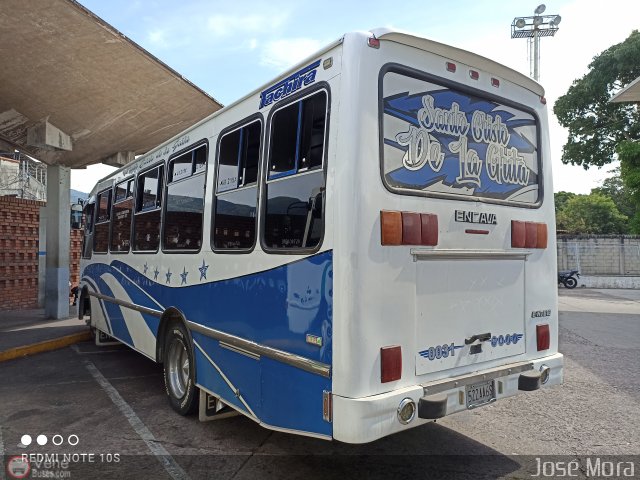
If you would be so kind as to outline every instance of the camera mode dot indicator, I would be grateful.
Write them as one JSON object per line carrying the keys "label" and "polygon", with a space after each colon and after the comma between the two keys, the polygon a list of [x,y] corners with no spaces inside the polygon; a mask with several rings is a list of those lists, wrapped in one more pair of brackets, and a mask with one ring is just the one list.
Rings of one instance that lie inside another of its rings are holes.
{"label": "camera mode dot indicator", "polygon": [[32,442],[32,438],[30,435],[26,434],[21,437],[21,444],[25,446],[29,446]]}
{"label": "camera mode dot indicator", "polygon": [[38,445],[43,446],[47,444],[48,440],[47,436],[42,434],[39,434],[36,440],[38,444]]}

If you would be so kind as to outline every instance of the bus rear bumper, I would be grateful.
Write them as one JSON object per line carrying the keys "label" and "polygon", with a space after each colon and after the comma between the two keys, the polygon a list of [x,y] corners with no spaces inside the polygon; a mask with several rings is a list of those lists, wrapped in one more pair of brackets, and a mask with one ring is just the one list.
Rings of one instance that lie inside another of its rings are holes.
{"label": "bus rear bumper", "polygon": [[[541,389],[563,383],[563,354],[557,353],[552,355],[538,359],[510,364],[495,368],[408,387],[377,395],[359,398],[349,398],[333,395],[333,438],[347,443],[365,443],[430,422],[437,418],[485,405],[522,392],[537,389],[532,387],[539,384]],[[494,396],[481,405],[474,405],[468,398],[469,392],[474,386],[491,384]],[[406,424],[402,422],[399,413],[401,404],[406,405],[406,399],[412,401],[415,407],[415,414]]]}

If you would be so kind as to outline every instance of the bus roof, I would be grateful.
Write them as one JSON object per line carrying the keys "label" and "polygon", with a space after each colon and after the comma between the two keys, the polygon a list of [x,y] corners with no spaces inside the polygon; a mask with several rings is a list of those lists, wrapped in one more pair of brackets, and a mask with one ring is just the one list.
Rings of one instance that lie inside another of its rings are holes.
{"label": "bus roof", "polygon": [[477,54],[455,47],[444,44],[408,33],[397,30],[393,30],[386,28],[371,29],[371,33],[378,39],[392,41],[411,46],[463,63],[468,66],[484,70],[492,73],[527,89],[540,96],[544,96],[544,89],[539,83],[528,77],[514,70],[499,63]]}

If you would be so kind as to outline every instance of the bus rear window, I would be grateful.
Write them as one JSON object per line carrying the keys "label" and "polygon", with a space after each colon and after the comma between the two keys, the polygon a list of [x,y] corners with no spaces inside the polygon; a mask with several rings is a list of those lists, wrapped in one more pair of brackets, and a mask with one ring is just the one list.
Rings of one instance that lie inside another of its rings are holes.
{"label": "bus rear window", "polygon": [[457,84],[453,85],[443,80],[407,68],[393,67],[382,72],[382,85],[380,102],[382,175],[388,189],[396,193],[464,199],[535,206],[540,200],[539,182],[541,177],[537,118],[527,107]]}

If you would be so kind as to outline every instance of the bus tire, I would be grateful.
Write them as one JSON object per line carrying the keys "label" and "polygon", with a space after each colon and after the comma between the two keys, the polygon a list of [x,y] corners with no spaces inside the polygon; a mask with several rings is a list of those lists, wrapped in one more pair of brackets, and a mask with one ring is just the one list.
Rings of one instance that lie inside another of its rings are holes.
{"label": "bus tire", "polygon": [[165,387],[171,407],[178,413],[182,415],[188,415],[194,413],[198,407],[198,396],[195,385],[195,366],[192,349],[186,329],[182,323],[173,323],[169,328],[165,338],[164,357],[163,362]]}

